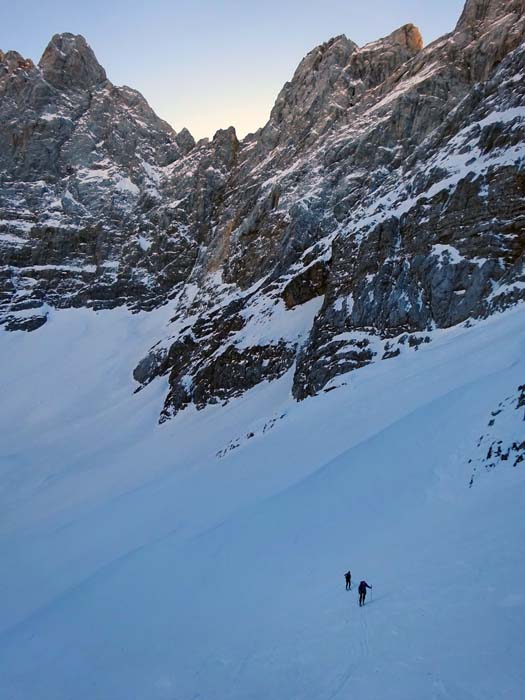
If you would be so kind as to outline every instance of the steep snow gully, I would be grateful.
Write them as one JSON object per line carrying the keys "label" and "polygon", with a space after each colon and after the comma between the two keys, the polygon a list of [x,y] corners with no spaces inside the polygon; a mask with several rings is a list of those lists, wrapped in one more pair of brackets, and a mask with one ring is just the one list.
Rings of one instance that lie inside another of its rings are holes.
{"label": "steep snow gully", "polygon": [[[437,331],[433,342],[414,352],[342,376],[346,386],[297,404],[290,399],[290,372],[277,382],[262,384],[224,406],[190,409],[162,426],[155,421],[166,385],[162,377],[135,395],[130,377],[134,358],[170,313],[169,306],[152,313],[75,310],[50,311],[48,323],[36,334],[1,332],[0,359],[14,369],[2,379],[0,479],[1,515],[0,690],[7,700],[104,700],[214,698],[393,698],[521,699],[524,686],[523,500],[525,470],[521,461],[502,459],[494,466],[482,466],[483,435],[512,445],[524,432],[520,389],[525,377],[525,309],[519,307],[464,328]],[[358,607],[356,590],[345,591],[343,574],[350,566],[355,582],[364,576],[375,587],[364,609]],[[473,464],[480,464],[471,483]]]}

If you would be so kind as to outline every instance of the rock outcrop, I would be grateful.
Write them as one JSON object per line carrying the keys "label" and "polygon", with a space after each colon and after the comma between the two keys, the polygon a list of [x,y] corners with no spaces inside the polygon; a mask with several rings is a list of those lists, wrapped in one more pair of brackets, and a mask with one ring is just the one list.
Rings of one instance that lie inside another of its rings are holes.
{"label": "rock outcrop", "polygon": [[129,88],[112,86],[84,38],[67,34],[53,37],[38,66],[11,51],[4,55],[0,68],[0,240],[2,307],[4,313],[38,307],[44,302],[57,306],[77,305],[108,306],[123,303],[147,308],[161,302],[187,275],[196,255],[196,246],[180,236],[172,243],[169,216],[152,241],[147,226],[141,226],[141,219],[161,198],[158,186],[162,170],[188,153],[195,145],[187,131],[177,135],[171,127],[157,117],[140,94]]}
{"label": "rock outcrop", "polygon": [[98,62],[92,50],[83,37],[67,33],[59,35],[55,35],[46,49],[39,63],[43,79],[52,86],[60,90],[70,90],[75,89],[86,90],[93,89],[107,80],[106,72]]}
{"label": "rock outcrop", "polygon": [[293,372],[293,392],[298,400],[337,385],[339,375],[372,362],[415,351],[442,328],[476,320],[525,300],[525,1],[469,0],[454,31],[424,48],[418,28],[407,24],[386,37],[361,47],[342,35],[310,51],[279,95],[266,126],[239,142],[232,127],[196,143],[186,129],[177,134],[156,116],[138,92],[113,86],[82,36],[55,36],[37,66],[14,52],[0,53],[0,309],[6,328],[35,330],[45,321],[47,305],[109,307],[124,303],[134,309],[151,309],[171,298],[175,311],[164,338],[152,338],[152,351],[138,362],[134,375],[139,388],[161,375],[169,376],[170,389],[161,419],[168,418],[192,402],[198,407],[227,400],[260,383]]}

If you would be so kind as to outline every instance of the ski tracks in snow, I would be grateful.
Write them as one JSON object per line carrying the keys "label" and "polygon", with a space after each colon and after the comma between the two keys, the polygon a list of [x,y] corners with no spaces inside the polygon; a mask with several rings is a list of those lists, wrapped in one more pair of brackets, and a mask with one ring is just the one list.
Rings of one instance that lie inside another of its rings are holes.
{"label": "ski tracks in snow", "polygon": [[[356,675],[364,663],[366,663],[370,656],[370,643],[368,619],[368,612],[365,606],[362,608],[358,606],[358,599],[352,601],[350,609],[353,613],[348,617],[344,616],[347,624],[345,632],[351,643],[348,648],[349,662],[345,669],[340,676],[334,689],[327,695],[326,700],[335,700],[339,697],[346,686]],[[354,606],[358,607],[358,611],[354,610]]]}
{"label": "ski tracks in snow", "polygon": [[361,609],[360,631],[361,652],[363,657],[368,657],[370,654],[369,636],[368,621],[368,613],[366,605]]}

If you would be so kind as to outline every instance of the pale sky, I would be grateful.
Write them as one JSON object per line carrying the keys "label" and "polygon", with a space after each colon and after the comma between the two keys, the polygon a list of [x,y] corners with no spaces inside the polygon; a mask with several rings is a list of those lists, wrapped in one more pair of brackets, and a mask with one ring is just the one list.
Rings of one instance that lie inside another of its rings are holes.
{"label": "pale sky", "polygon": [[411,21],[421,29],[425,44],[454,28],[465,0],[305,0],[153,0],[137,3],[132,0],[25,0],[21,2],[3,2],[0,7],[0,50],[14,49],[37,62],[53,34],[67,31],[84,35],[113,83],[132,87],[142,92],[154,110],[178,131],[186,125],[196,138],[211,136],[218,129],[234,125],[240,137],[264,125],[278,93],[308,51],[333,36],[343,33],[360,45],[386,35],[403,24]]}

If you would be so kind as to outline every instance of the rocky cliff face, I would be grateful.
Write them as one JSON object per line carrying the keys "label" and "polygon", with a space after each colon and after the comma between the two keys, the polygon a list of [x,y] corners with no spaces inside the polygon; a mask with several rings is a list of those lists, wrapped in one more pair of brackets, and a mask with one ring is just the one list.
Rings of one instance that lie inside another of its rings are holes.
{"label": "rocky cliff face", "polygon": [[[2,309],[5,313],[27,308],[40,308],[43,302],[55,305],[109,305],[123,302],[147,306],[156,302],[187,274],[193,258],[188,246],[170,245],[166,243],[167,225],[146,262],[143,248],[148,244],[141,235],[139,218],[161,199],[157,185],[162,168],[183,157],[195,144],[186,132],[178,135],[154,114],[142,96],[131,88],[113,86],[83,38],[67,34],[53,37],[38,66],[11,51],[0,57],[0,234]],[[8,313],[8,323],[19,323]]]}
{"label": "rocky cliff face", "polygon": [[431,341],[434,330],[484,317],[525,299],[525,1],[469,0],[454,31],[425,48],[418,30],[411,24],[361,48],[342,35],[311,51],[282,90],[266,126],[240,142],[231,128],[196,144],[187,130],[177,134],[156,116],[138,92],[112,86],[84,39],[68,35],[54,37],[37,67],[12,51],[0,57],[0,310],[8,329],[32,329],[45,322],[45,305],[106,307],[121,304],[148,309],[171,299],[175,308],[173,321],[134,371],[139,387],[165,373],[171,384],[162,419],[189,405],[223,401],[259,383],[293,370],[293,393],[299,399],[337,386],[338,376],[373,361],[387,359]]}

